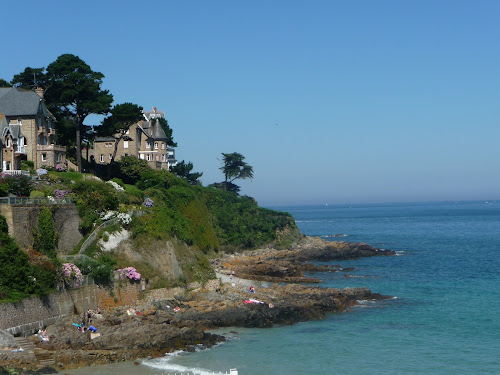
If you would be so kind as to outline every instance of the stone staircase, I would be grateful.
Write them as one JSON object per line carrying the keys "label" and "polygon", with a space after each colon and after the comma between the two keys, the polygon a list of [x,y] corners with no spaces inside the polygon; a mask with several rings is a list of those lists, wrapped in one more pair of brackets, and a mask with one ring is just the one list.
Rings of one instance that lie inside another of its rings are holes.
{"label": "stone staircase", "polygon": [[38,348],[34,346],[29,337],[15,337],[16,344],[25,351],[33,352],[38,363],[41,367],[50,366],[54,366],[55,362],[54,354],[50,351],[43,349]]}

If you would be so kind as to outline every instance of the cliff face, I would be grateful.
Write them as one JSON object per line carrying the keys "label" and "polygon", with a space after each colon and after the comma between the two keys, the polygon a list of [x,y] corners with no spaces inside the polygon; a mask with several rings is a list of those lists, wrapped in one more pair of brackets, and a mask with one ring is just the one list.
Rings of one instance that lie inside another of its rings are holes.
{"label": "cliff face", "polygon": [[[33,246],[33,230],[38,227],[38,216],[43,206],[0,205],[0,214],[6,218],[9,229],[9,235],[14,238],[21,249],[27,249]],[[59,253],[65,254],[71,252],[83,237],[79,231],[80,217],[79,218],[77,207],[73,205],[62,205],[56,207],[54,214],[54,226],[58,236],[58,240],[57,249]]]}

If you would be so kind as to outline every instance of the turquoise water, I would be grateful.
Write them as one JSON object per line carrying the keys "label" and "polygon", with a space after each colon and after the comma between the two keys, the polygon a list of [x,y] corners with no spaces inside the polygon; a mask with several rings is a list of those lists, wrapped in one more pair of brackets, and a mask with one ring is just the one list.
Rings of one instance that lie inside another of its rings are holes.
{"label": "turquoise water", "polygon": [[[383,302],[366,302],[348,312],[329,315],[325,320],[269,329],[234,329],[231,340],[214,348],[187,354],[181,353],[154,361],[147,361],[135,369],[144,374],[156,374],[194,370],[202,374],[212,371],[227,371],[231,368],[238,368],[240,375],[323,374],[500,374],[500,293],[498,289],[500,285],[500,202],[456,202],[452,203],[300,207],[274,207],[291,212],[303,233],[329,239],[368,243],[374,246],[396,250],[400,256],[368,258],[340,263],[343,267],[356,267],[348,279],[341,273],[315,274],[324,280],[324,286],[341,287],[367,286],[376,292],[397,297]],[[341,238],[331,236],[336,234],[346,234]]]}

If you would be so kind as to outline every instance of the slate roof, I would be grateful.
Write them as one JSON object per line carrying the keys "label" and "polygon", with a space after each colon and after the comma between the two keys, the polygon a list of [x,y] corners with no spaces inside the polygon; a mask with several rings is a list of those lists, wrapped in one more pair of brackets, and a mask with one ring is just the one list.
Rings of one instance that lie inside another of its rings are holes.
{"label": "slate roof", "polygon": [[151,118],[162,117],[160,118],[165,118],[165,112],[163,111],[143,111],[143,114],[147,120],[151,120]]}
{"label": "slate roof", "polygon": [[9,124],[4,114],[0,114],[0,135],[3,139],[10,131],[12,137],[16,140],[20,139],[22,137],[21,126],[16,124],[10,125]]}
{"label": "slate roof", "polygon": [[154,124],[153,125],[152,139],[153,138],[156,140],[160,140],[164,141],[168,140],[168,139],[163,129],[160,124],[158,119],[157,118]]}
{"label": "slate roof", "polygon": [[44,105],[40,107],[40,102],[44,100],[39,95],[34,92],[14,87],[10,87],[8,88],[0,88],[0,113],[3,113],[6,117],[21,116],[34,116],[45,109],[47,113],[51,118],[55,119],[53,115],[47,110],[46,110]]}

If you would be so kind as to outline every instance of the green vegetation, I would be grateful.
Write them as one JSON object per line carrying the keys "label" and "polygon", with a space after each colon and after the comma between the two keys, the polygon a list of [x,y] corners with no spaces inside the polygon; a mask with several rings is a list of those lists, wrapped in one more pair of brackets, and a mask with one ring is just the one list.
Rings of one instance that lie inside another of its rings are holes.
{"label": "green vegetation", "polygon": [[38,227],[36,231],[34,231],[33,236],[34,240],[33,247],[36,250],[52,259],[56,259],[57,254],[56,251],[57,237],[57,233],[55,232],[53,215],[51,210],[47,207],[43,207],[40,212],[38,218]]}
{"label": "green vegetation", "polygon": [[20,176],[0,175],[0,196],[7,196],[9,193],[18,196],[29,196],[33,189],[33,185],[30,178],[26,176],[22,175]]}
{"label": "green vegetation", "polygon": [[16,243],[8,234],[8,229],[6,219],[0,215],[0,301],[4,302],[17,301],[22,299],[31,295],[46,295],[53,288],[56,278],[57,263],[55,264],[49,259],[41,254],[33,252],[29,255],[19,249]]}

